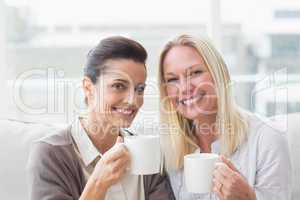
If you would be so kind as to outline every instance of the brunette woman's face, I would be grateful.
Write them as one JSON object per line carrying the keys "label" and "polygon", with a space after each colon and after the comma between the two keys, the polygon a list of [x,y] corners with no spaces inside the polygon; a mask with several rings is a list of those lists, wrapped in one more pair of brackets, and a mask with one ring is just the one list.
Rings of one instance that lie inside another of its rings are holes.
{"label": "brunette woman's face", "polygon": [[187,118],[193,120],[204,115],[216,113],[217,107],[217,101],[214,84],[212,77],[205,62],[196,49],[186,46],[175,46],[170,49],[168,53],[167,53],[163,62],[163,76],[167,98],[171,100],[171,102],[178,112]]}
{"label": "brunette woman's face", "polygon": [[98,79],[97,83],[93,85],[91,102],[93,107],[89,106],[95,115],[97,121],[105,121],[116,127],[127,127],[131,124],[139,109],[143,104],[143,99],[145,86],[146,76],[146,70],[144,64],[128,59],[113,59],[115,60],[110,60],[105,63],[107,67]]}

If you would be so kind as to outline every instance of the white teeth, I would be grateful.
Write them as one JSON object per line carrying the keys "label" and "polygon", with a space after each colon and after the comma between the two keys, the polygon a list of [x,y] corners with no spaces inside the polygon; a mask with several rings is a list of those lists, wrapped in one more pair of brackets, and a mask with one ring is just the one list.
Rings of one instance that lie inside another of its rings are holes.
{"label": "white teeth", "polygon": [[181,102],[185,105],[189,105],[193,103],[198,99],[194,97],[193,98],[185,100],[184,100]]}
{"label": "white teeth", "polygon": [[192,104],[201,99],[202,99],[203,95],[199,95],[201,96],[196,96],[189,99],[181,100],[180,99],[180,103],[184,104],[182,105],[187,105],[187,106]]}
{"label": "white teeth", "polygon": [[116,111],[123,114],[128,115],[132,114],[133,112],[133,110],[131,109],[127,109],[117,108]]}

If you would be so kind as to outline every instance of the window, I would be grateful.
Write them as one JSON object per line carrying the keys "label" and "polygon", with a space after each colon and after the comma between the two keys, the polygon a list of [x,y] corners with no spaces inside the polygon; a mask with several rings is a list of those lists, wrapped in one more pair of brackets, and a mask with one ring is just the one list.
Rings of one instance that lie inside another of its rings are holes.
{"label": "window", "polygon": [[[71,1],[64,1],[54,0],[41,3],[37,0],[22,1],[10,0],[0,0],[0,19],[5,23],[0,23],[0,40],[4,45],[0,45],[0,57],[3,74],[0,80],[8,85],[6,100],[8,105],[4,116],[33,121],[62,122],[69,122],[73,113],[73,107],[68,105],[83,107],[82,94],[79,88],[85,56],[89,49],[102,38],[111,35],[122,35],[134,38],[142,43],[147,49],[149,54],[148,65],[149,77],[148,82],[153,85],[145,91],[150,97],[146,97],[143,116],[153,120],[153,115],[157,115],[158,97],[158,91],[155,87],[156,81],[158,54],[163,43],[173,35],[180,33],[203,34],[212,35],[224,57],[234,81],[238,103],[250,111],[265,113],[274,113],[265,97],[254,95],[256,86],[264,79],[281,70],[286,69],[288,77],[293,77],[293,83],[299,82],[300,64],[300,31],[297,25],[291,25],[300,17],[299,10],[295,9],[295,2],[285,1],[283,10],[283,3],[276,3],[262,2],[259,8],[250,0],[239,2],[232,0],[223,1],[217,0],[191,1],[187,3],[177,0],[167,0],[158,4],[148,1],[141,0],[121,1],[93,1],[88,4],[83,1],[72,2],[72,7],[69,6]],[[45,86],[53,79],[55,85],[52,89]],[[45,113],[37,112],[29,113],[28,108],[37,108],[32,111],[42,111],[44,107]],[[290,106],[289,112],[297,111],[296,106]],[[16,89],[16,83],[23,85]],[[23,99],[16,100],[16,96]],[[297,104],[297,100],[290,105]],[[55,105],[48,104],[53,101]],[[26,77],[22,83],[22,78]]]}

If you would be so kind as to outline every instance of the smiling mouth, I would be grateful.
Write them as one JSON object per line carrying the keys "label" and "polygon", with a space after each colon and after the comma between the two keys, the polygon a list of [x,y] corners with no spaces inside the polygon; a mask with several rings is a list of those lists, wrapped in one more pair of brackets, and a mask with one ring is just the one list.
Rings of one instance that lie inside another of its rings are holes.
{"label": "smiling mouth", "polygon": [[127,108],[113,107],[112,110],[113,112],[127,116],[132,116],[136,111],[136,109],[131,108]]}
{"label": "smiling mouth", "polygon": [[178,103],[182,104],[180,105],[188,106],[193,104],[197,102],[198,101],[202,100],[204,96],[204,94],[198,94],[200,95],[192,96],[192,97],[179,100],[178,99]]}

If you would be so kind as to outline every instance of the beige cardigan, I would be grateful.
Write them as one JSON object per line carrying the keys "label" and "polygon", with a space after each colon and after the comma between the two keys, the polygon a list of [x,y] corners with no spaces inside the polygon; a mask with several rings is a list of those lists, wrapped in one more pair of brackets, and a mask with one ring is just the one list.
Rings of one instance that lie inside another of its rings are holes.
{"label": "beige cardigan", "polygon": [[[33,144],[27,166],[29,178],[29,182],[30,200],[78,200],[86,184],[84,174],[80,165],[80,161],[77,156],[72,143],[71,132],[71,125],[65,129],[56,134],[40,139]],[[144,182],[145,200],[175,200],[167,175],[155,174],[157,175],[147,175],[143,177]]]}

